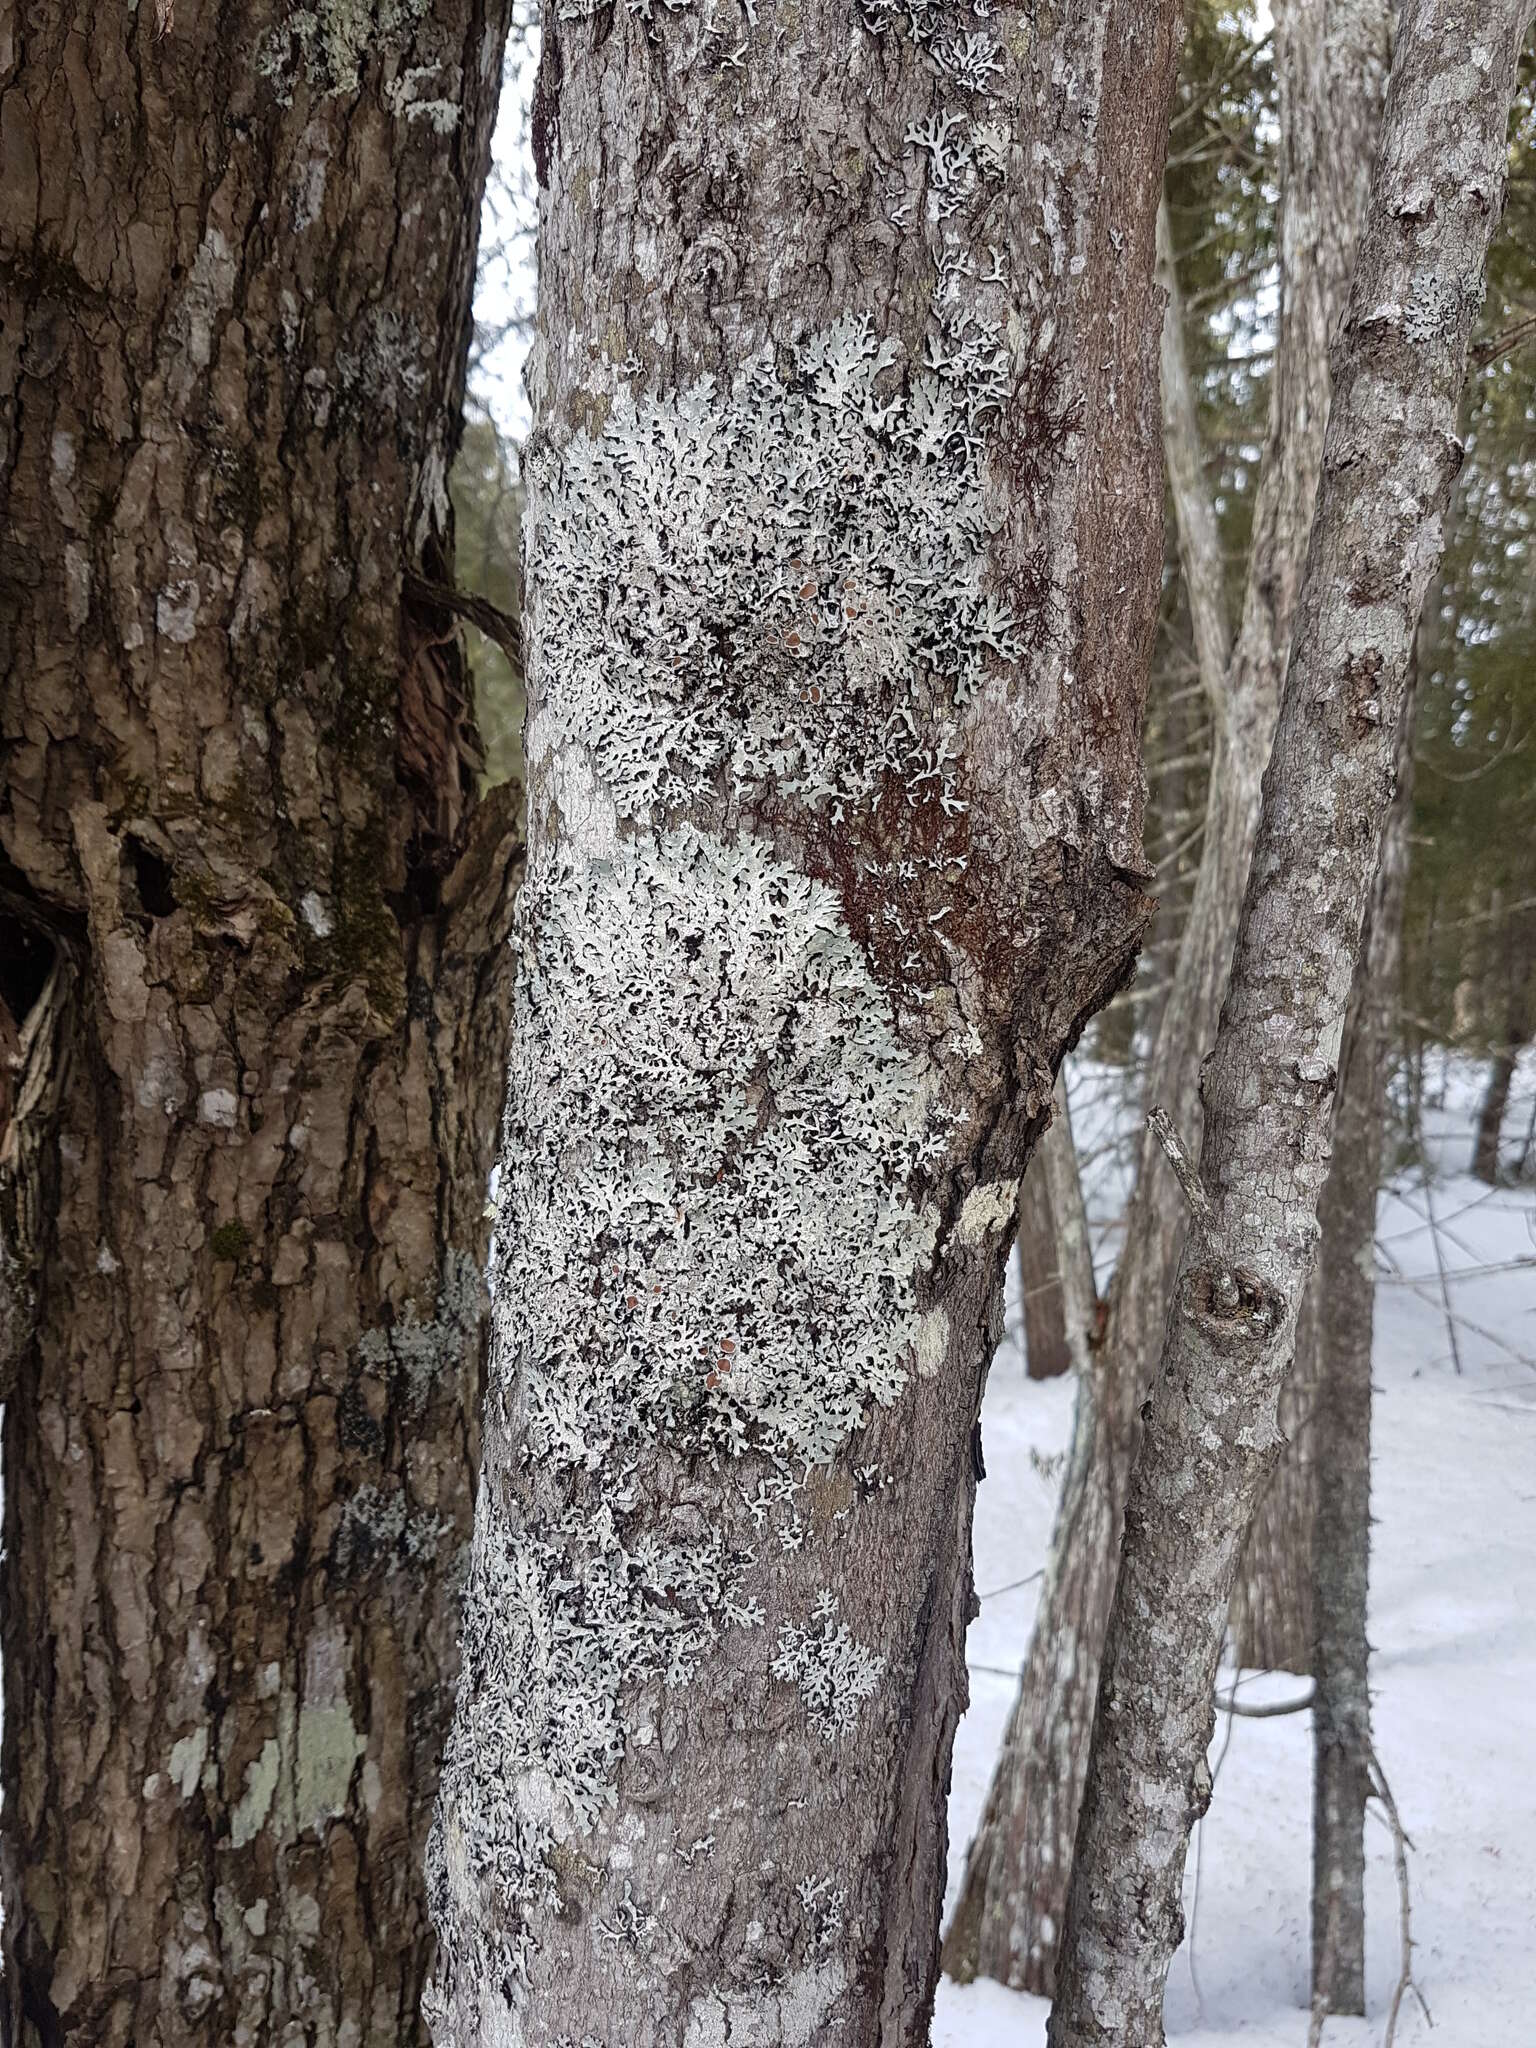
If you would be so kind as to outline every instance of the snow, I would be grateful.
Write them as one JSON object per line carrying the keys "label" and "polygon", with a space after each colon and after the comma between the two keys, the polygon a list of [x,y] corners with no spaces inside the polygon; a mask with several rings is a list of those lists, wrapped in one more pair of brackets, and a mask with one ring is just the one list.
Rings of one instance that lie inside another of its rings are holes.
{"label": "snow", "polygon": [[[1433,2035],[1410,2000],[1398,2021],[1398,2043],[1477,2048],[1536,2040],[1536,1786],[1530,1768],[1536,1697],[1536,1187],[1488,1188],[1466,1174],[1481,1068],[1436,1059],[1420,1162],[1395,1174],[1379,1205],[1371,1638],[1376,1743],[1409,1836],[1416,1975],[1435,2018]],[[1209,2048],[1302,2048],[1307,2028],[1311,1767],[1310,1714],[1219,1721],[1212,1756],[1216,1793],[1190,1859],[1185,1914],[1193,1929],[1169,1976],[1168,2039]],[[957,1738],[950,1812],[952,1910],[1014,1687],[1038,1599],[1038,1581],[1000,1591],[1043,1565],[1071,1413],[1071,1386],[1026,1380],[1012,1300],[1008,1335],[993,1367],[983,1418],[987,1470],[974,1528],[981,1611],[967,1641],[973,1702]],[[1326,2048],[1377,2048],[1399,1966],[1398,1902],[1388,1830],[1373,1819],[1368,1828],[1367,2018],[1328,2022]],[[932,2048],[1042,2048],[1048,2004],[983,1981],[964,1989],[944,1980],[938,1996]],[[1125,1146],[1116,1144],[1101,1077],[1087,1074],[1073,1091],[1075,1135],[1099,1159],[1096,1243],[1114,1243],[1105,1213],[1124,1184]],[[1526,1062],[1505,1122],[1508,1142],[1519,1149],[1536,1100],[1536,1062]],[[1245,1698],[1293,1697],[1306,1683],[1287,1674],[1241,1674]]]}

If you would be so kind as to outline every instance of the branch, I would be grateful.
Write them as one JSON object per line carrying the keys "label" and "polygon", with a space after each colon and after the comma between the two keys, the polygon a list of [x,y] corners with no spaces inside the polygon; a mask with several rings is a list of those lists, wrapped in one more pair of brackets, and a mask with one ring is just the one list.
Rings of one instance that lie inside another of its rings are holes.
{"label": "branch", "polygon": [[1234,1695],[1226,1698],[1217,1695],[1215,1703],[1218,1710],[1233,1716],[1257,1719],[1284,1717],[1310,1709],[1314,1702],[1315,1692],[1310,1689],[1306,1694],[1295,1699],[1269,1703],[1241,1703]]}
{"label": "branch", "polygon": [[1530,313],[1471,350],[1471,363],[1474,368],[1480,370],[1487,367],[1525,342],[1536,337],[1536,313]]}
{"label": "branch", "polygon": [[1398,1879],[1401,1966],[1388,2013],[1383,2048],[1393,2048],[1398,2017],[1405,1996],[1411,1990],[1429,2025],[1433,2027],[1433,2020],[1426,2000],[1413,1975],[1407,1851],[1412,1845],[1403,1825],[1392,1793],[1374,1746],[1367,1744],[1366,1764],[1372,1790],[1384,1808],[1393,1838],[1394,1863]]}
{"label": "branch", "polygon": [[429,579],[407,568],[402,577],[402,595],[409,603],[433,606],[466,620],[500,646],[513,666],[521,672],[523,664],[522,636],[519,623],[482,596],[461,592],[449,585]]}
{"label": "branch", "polygon": [[1147,1114],[1147,1124],[1166,1156],[1193,1215],[1199,1224],[1206,1225],[1211,1221],[1213,1212],[1209,1198],[1199,1176],[1198,1170],[1182,1138],[1168,1113],[1159,1105],[1154,1105]]}

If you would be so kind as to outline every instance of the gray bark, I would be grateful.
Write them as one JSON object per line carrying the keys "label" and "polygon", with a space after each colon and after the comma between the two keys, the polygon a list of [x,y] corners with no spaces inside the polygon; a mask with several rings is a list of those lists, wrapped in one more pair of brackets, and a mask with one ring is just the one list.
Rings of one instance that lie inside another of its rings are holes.
{"label": "gray bark", "polygon": [[1064,1045],[1127,973],[1141,929],[1138,732],[1158,573],[1154,206],[1171,74],[1173,11],[1104,0],[1020,32],[936,7],[815,1],[723,31],[712,9],[549,14],[534,141],[543,191],[527,525],[529,866],[496,1273],[495,1338],[459,1697],[428,1868],[442,1960],[429,2011],[440,2044],[915,2043],[927,2037],[944,1875],[943,1799],[963,1689],[977,1411],[1021,1176]]}
{"label": "gray bark", "polygon": [[521,847],[508,793],[479,805],[468,675],[449,618],[405,595],[405,571],[452,575],[445,474],[457,437],[479,215],[506,23],[504,0],[231,7],[0,5],[0,997],[16,1028],[17,1087],[0,1087],[0,1346],[13,1370],[4,1416],[4,2041],[79,2048],[400,2048],[425,2037],[418,2006],[433,1946],[421,1867],[456,1662],[458,1558],[470,1541],[486,1227],[511,996],[510,898]]}
{"label": "gray bark", "polygon": [[1213,1684],[1242,1533],[1281,1444],[1275,1415],[1317,1234],[1317,1209],[1330,1159],[1337,1058],[1359,939],[1393,781],[1393,758],[1415,624],[1441,548],[1441,523],[1461,453],[1454,426],[1467,346],[1506,173],[1505,129],[1528,0],[1488,0],[1451,22],[1433,0],[1419,0],[1401,14],[1378,166],[1344,333],[1334,355],[1334,396],[1308,571],[1220,1032],[1204,1076],[1205,1142],[1162,1364],[1127,1506],[1121,1568],[1106,1649],[1050,2034],[1052,2048],[1162,2040],[1162,1991],[1182,1929],[1181,1887],[1190,1826],[1208,1801]]}
{"label": "gray bark", "polygon": [[[1195,409],[1187,386],[1163,392],[1164,443],[1182,554],[1198,606],[1201,673],[1218,713],[1200,866],[1153,1055],[1149,1093],[1186,1133],[1198,1132],[1200,1060],[1212,1041],[1232,950],[1305,554],[1328,407],[1328,342],[1344,305],[1376,136],[1387,22],[1385,5],[1339,13],[1318,0],[1289,0],[1275,11],[1275,49],[1282,89],[1282,284],[1273,395],[1240,628],[1219,677],[1215,669],[1225,640],[1216,529],[1194,433]],[[1147,1391],[1160,1349],[1185,1226],[1176,1183],[1150,1133],[1140,1147],[1123,1254],[1110,1291],[1107,1323],[1093,1373],[1080,1382],[1067,1473],[1031,1648],[989,1795],[984,1827],[1000,1838],[977,1845],[966,1882],[987,1887],[982,1901],[965,1900],[959,1914],[977,1928],[973,1971],[1050,1996],[1121,1534],[1122,1511]],[[1172,295],[1164,321],[1161,370],[1171,382],[1184,366],[1178,299]]]}
{"label": "gray bark", "polygon": [[1307,1288],[1292,1378],[1314,1388],[1310,1435],[1315,1503],[1309,1551],[1311,1575],[1314,1771],[1312,1990],[1314,2012],[1364,2014],[1365,1816],[1371,1749],[1367,1609],[1370,1545],[1370,1481],[1376,1213],[1385,1141],[1411,825],[1414,671],[1411,666],[1396,755],[1396,793],[1389,813],[1344,1028],[1331,1166],[1320,1204],[1318,1257]]}

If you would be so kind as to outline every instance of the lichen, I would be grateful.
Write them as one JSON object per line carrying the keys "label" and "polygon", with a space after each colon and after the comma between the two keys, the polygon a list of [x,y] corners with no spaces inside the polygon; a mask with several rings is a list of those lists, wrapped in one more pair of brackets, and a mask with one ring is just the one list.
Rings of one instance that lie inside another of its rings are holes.
{"label": "lichen", "polygon": [[561,597],[537,612],[537,659],[546,678],[544,744],[585,744],[621,815],[636,815],[723,777],[736,789],[770,776],[782,791],[835,816],[873,793],[886,773],[903,783],[929,772],[953,795],[953,763],[933,760],[918,738],[946,730],[993,666],[1014,663],[1021,653],[1010,608],[985,587],[986,539],[1002,512],[985,508],[984,430],[1007,390],[1007,358],[1000,331],[960,311],[930,335],[925,362],[899,376],[900,350],[852,314],[800,346],[789,379],[765,352],[746,365],[725,394],[708,377],[666,398],[618,390],[601,432],[577,431],[558,455],[546,449],[529,462],[529,572]]}
{"label": "lichen", "polygon": [[230,1815],[230,1840],[233,1847],[240,1848],[255,1837],[265,1823],[271,1809],[278,1782],[280,1765],[280,1747],[276,1738],[267,1738],[258,1756],[246,1765],[243,1794]]}
{"label": "lichen", "polygon": [[876,1403],[888,1407],[903,1389],[918,1329],[914,1279],[933,1253],[936,1222],[906,1192],[934,1115],[924,1062],[898,1042],[886,998],[845,928],[836,892],[779,861],[755,839],[728,846],[686,825],[646,842],[626,842],[605,870],[558,861],[527,884],[521,913],[528,936],[511,1082],[519,1162],[502,1202],[503,1230],[515,1253],[497,1291],[498,1377],[517,1377],[526,1412],[524,1458],[596,1468],[636,1435],[737,1453],[753,1445],[802,1463],[825,1463]]}
{"label": "lichen", "polygon": [[315,89],[328,97],[357,91],[363,66],[374,48],[404,41],[427,12],[427,0],[318,0],[314,6],[294,10],[279,27],[265,37],[257,53],[257,71],[274,82],[287,99],[300,68]]}
{"label": "lichen", "polygon": [[960,1242],[972,1245],[979,1244],[988,1236],[1011,1228],[1017,1209],[1019,1183],[1016,1178],[983,1183],[970,1191],[962,1207],[958,1227]]}
{"label": "lichen", "polygon": [[485,1301],[485,1287],[478,1265],[469,1254],[450,1248],[446,1256],[433,1318],[423,1322],[410,1306],[392,1325],[366,1331],[357,1346],[358,1361],[373,1371],[390,1372],[400,1375],[408,1415],[419,1415],[435,1385],[462,1362],[467,1341],[479,1325]]}
{"label": "lichen", "polygon": [[821,1593],[812,1614],[816,1625],[803,1629],[790,1623],[781,1629],[772,1669],[775,1676],[796,1683],[812,1727],[828,1744],[855,1726],[861,1707],[875,1692],[887,1661],[854,1639],[846,1624],[838,1621],[838,1601],[830,1591]]}

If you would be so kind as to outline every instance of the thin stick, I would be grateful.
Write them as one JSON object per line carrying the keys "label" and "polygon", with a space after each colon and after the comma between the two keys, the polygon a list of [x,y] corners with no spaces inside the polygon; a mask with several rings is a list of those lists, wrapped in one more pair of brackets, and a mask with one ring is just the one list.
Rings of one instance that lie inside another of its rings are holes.
{"label": "thin stick", "polygon": [[1399,1888],[1401,1967],[1388,2012],[1383,2048],[1393,2048],[1398,2018],[1404,1998],[1411,1989],[1430,2027],[1433,2021],[1427,2002],[1413,1975],[1409,1880],[1406,1851],[1413,1845],[1403,1826],[1397,1806],[1374,1746],[1367,1744],[1366,1755],[1368,1772],[1373,1791],[1384,1809],[1393,1837],[1394,1862]]}
{"label": "thin stick", "polygon": [[1423,1184],[1426,1209],[1436,1260],[1442,1303],[1456,1376],[1462,1376],[1463,1368],[1454,1313],[1452,1307],[1446,1268],[1438,1224],[1435,1216],[1429,1168],[1426,1164]]}
{"label": "thin stick", "polygon": [[1235,1697],[1223,1698],[1218,1695],[1215,1702],[1218,1710],[1233,1716],[1258,1719],[1283,1717],[1310,1709],[1314,1702],[1314,1692],[1309,1690],[1306,1694],[1295,1699],[1269,1703],[1247,1703],[1238,1701]]}
{"label": "thin stick", "polygon": [[1154,1105],[1147,1114],[1147,1123],[1165,1154],[1194,1217],[1202,1225],[1208,1224],[1212,1215],[1211,1205],[1191,1155],[1167,1111],[1159,1105]]}

